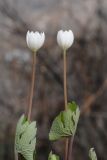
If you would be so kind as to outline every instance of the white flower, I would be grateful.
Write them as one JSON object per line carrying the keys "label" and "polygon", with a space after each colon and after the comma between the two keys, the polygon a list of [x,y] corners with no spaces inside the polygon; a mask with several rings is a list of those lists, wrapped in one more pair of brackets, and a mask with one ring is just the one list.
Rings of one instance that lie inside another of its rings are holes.
{"label": "white flower", "polygon": [[26,35],[26,40],[28,47],[31,51],[35,52],[43,46],[45,39],[45,35],[43,31],[43,33],[28,31]]}
{"label": "white flower", "polygon": [[73,43],[74,39],[74,35],[72,31],[71,30],[67,31],[60,30],[61,31],[58,31],[57,35],[57,39],[58,45],[64,50],[68,50],[66,49],[70,48]]}

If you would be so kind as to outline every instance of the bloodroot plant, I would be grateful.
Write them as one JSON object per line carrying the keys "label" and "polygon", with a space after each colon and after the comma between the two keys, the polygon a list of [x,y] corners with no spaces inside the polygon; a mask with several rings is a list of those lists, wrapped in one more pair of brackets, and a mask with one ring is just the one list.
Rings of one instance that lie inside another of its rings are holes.
{"label": "bloodroot plant", "polygon": [[[56,141],[62,138],[65,138],[65,153],[64,160],[72,160],[72,156],[73,142],[77,127],[80,115],[80,110],[77,104],[73,101],[70,103],[68,103],[67,96],[67,81],[66,70],[67,72],[66,65],[66,59],[68,47],[69,49],[73,43],[74,39],[74,35],[72,31],[71,30],[67,31],[65,31],[59,30],[57,36],[57,40],[58,44],[61,48],[63,53],[63,67],[64,71],[63,72],[64,96],[64,101],[65,105],[64,106],[64,110],[59,113],[54,120],[51,127],[49,134],[49,140],[52,141]],[[34,32],[30,32],[28,31],[26,35],[26,39],[28,48],[31,50],[32,54],[32,73],[31,84],[30,95],[28,105],[28,113],[26,117],[26,115],[22,115],[17,124],[15,138],[15,160],[18,160],[20,155],[26,160],[35,160],[36,150],[36,134],[37,132],[36,121],[31,122],[32,102],[34,89],[35,75],[36,55],[38,50],[43,46],[45,39],[45,35],[44,33]],[[91,148],[89,152],[89,156],[90,160],[97,160],[97,157],[95,152],[93,148]],[[52,150],[49,155],[48,160],[60,160],[59,156],[52,153]]]}
{"label": "bloodroot plant", "polygon": [[35,77],[35,73],[36,57],[37,51],[41,48],[44,43],[45,39],[45,35],[44,33],[34,32],[30,32],[28,31],[26,35],[26,40],[28,48],[31,50],[32,54],[32,71],[31,82],[30,95],[28,105],[28,116],[22,115],[18,122],[16,129],[15,144],[15,159],[19,160],[18,159],[18,155],[21,154],[25,159],[26,160],[33,160],[35,155],[36,137],[37,128],[36,127],[36,123],[35,121],[31,122],[30,120],[31,118],[32,104],[34,88]]}

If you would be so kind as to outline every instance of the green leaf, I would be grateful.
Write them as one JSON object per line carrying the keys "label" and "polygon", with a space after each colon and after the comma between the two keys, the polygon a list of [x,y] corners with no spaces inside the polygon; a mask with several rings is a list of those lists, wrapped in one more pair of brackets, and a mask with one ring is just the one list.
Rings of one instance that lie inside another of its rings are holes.
{"label": "green leaf", "polygon": [[89,152],[89,156],[90,160],[97,160],[97,158],[94,148],[91,148]]}
{"label": "green leaf", "polygon": [[76,131],[77,126],[80,114],[80,112],[79,108],[76,104],[75,102],[71,102],[73,103],[68,103],[67,109],[68,108],[66,111],[62,111],[55,119],[53,122],[49,135],[49,139],[52,140],[57,140],[61,138],[61,137],[65,137],[74,135]]}
{"label": "green leaf", "polygon": [[54,154],[53,155],[51,151],[48,158],[48,160],[59,160],[59,156],[58,156]]}
{"label": "green leaf", "polygon": [[33,160],[34,150],[35,152],[36,138],[36,134],[37,130],[36,126],[36,122],[34,121],[30,123],[24,115],[22,115],[17,124],[16,130],[15,141],[15,148],[17,152],[18,153],[19,153],[27,160]]}

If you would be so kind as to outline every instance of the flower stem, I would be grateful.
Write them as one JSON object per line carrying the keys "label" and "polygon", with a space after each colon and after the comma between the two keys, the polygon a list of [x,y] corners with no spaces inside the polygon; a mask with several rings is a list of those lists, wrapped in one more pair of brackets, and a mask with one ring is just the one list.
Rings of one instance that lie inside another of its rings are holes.
{"label": "flower stem", "polygon": [[72,150],[73,146],[74,136],[73,136],[71,137],[70,137],[69,150],[68,156],[68,160],[72,160]]}
{"label": "flower stem", "polygon": [[31,84],[30,95],[29,99],[28,112],[28,119],[30,122],[32,108],[33,95],[34,89],[35,75],[35,71],[36,57],[36,53],[32,53],[32,60],[33,62],[32,67],[32,71]]}
{"label": "flower stem", "polygon": [[[65,106],[65,110],[67,110],[67,78],[66,73],[67,69],[66,68],[66,50],[64,50],[63,56],[64,54],[63,60],[64,64],[63,62],[64,68],[64,100]],[[66,138],[65,143],[65,160],[69,159],[68,158],[68,150],[69,140],[70,139]]]}
{"label": "flower stem", "polygon": [[63,53],[64,57],[63,56],[64,60],[64,98],[65,106],[65,110],[67,110],[67,82],[66,69],[67,71],[66,66],[66,50],[64,50],[64,55]]}
{"label": "flower stem", "polygon": [[68,151],[69,147],[68,149],[69,143],[69,138],[66,138],[65,141],[65,160],[69,159],[68,158]]}

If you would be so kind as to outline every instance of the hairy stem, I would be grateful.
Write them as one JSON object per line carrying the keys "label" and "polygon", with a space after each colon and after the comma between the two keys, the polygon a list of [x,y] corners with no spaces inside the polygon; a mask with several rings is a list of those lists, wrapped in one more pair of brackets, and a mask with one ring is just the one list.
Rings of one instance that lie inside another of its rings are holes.
{"label": "hairy stem", "polygon": [[28,119],[30,122],[32,108],[33,95],[34,89],[35,75],[35,71],[36,57],[36,53],[32,53],[32,60],[33,62],[32,67],[32,71],[31,84],[30,95],[29,99],[28,112]]}
{"label": "hairy stem", "polygon": [[[65,110],[67,110],[67,79],[66,70],[67,72],[66,65],[66,50],[64,50],[63,57],[64,55],[63,59],[64,63],[64,100],[65,106]],[[68,150],[69,140],[70,139],[66,138],[65,143],[65,160],[69,159],[68,158]]]}

